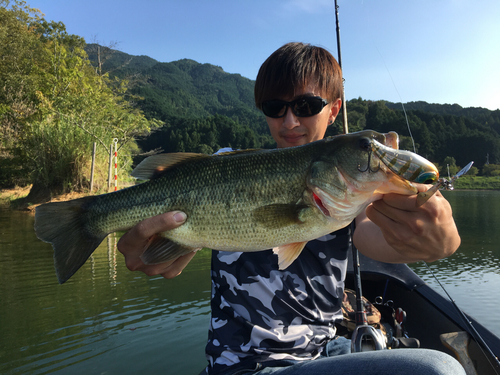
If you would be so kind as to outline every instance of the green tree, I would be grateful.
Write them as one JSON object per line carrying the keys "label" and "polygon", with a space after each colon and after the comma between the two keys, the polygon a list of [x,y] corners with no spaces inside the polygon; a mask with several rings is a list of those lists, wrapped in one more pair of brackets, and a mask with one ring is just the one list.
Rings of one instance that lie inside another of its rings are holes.
{"label": "green tree", "polygon": [[469,176],[473,177],[478,175],[479,171],[478,167],[472,166],[471,167],[467,173],[466,175]]}
{"label": "green tree", "polygon": [[485,176],[498,176],[500,173],[500,165],[496,164],[487,164],[483,166],[482,170],[482,174]]}
{"label": "green tree", "polygon": [[[85,41],[81,38],[67,33],[64,25],[59,22],[48,22],[41,18],[29,16],[30,9],[20,7],[23,3],[17,1],[11,9],[1,7],[2,15],[13,11],[18,24],[18,29],[26,33],[25,39],[34,42],[29,68],[16,73],[18,79],[37,83],[21,88],[22,95],[34,110],[29,115],[15,118],[8,127],[4,125],[14,111],[12,105],[2,118],[3,151],[18,159],[20,167],[33,183],[29,201],[44,200],[55,194],[85,187],[93,141],[101,147],[97,159],[106,164],[109,145],[116,139],[125,157],[135,147],[133,138],[146,133],[162,124],[156,120],[149,120],[125,98],[126,82],[116,81],[112,83],[106,75],[98,75],[90,63],[84,50]],[[7,80],[14,69],[10,66],[0,70],[0,80]],[[18,46],[23,39],[2,34],[7,42]]]}

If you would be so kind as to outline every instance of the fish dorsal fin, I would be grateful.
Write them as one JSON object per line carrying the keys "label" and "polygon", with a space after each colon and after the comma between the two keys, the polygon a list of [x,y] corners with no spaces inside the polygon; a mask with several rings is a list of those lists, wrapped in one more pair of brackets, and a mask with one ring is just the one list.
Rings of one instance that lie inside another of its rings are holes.
{"label": "fish dorsal fin", "polygon": [[308,241],[304,242],[292,243],[273,248],[273,253],[278,255],[278,266],[280,270],[283,270],[293,263],[293,262],[300,254],[305,246],[307,242]]}
{"label": "fish dorsal fin", "polygon": [[143,160],[131,173],[132,177],[144,180],[157,178],[162,176],[165,171],[186,162],[211,157],[210,155],[195,153],[185,153],[181,152],[179,153],[168,153],[153,155]]}

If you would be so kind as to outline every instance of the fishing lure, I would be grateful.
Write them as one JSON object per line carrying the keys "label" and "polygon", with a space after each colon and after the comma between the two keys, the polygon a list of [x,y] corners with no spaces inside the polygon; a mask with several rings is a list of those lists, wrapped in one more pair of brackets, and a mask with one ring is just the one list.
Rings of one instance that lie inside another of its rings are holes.
{"label": "fishing lure", "polygon": [[419,183],[435,183],[435,185],[425,192],[418,192],[416,204],[418,208],[426,202],[439,190],[454,190],[453,185],[454,181],[468,172],[473,164],[473,160],[469,163],[453,177],[448,180],[444,178],[438,178],[438,171],[424,171],[421,167],[421,157],[413,153],[402,150],[395,150],[393,153],[389,154],[374,141],[372,144],[372,150],[384,163],[391,171],[408,180]]}
{"label": "fishing lure", "polygon": [[443,178],[439,178],[436,184],[427,191],[418,193],[416,203],[417,207],[421,206],[426,202],[439,190],[454,190],[453,184],[458,178],[466,174],[470,169],[474,162],[472,161],[461,170],[454,176],[447,180]]}

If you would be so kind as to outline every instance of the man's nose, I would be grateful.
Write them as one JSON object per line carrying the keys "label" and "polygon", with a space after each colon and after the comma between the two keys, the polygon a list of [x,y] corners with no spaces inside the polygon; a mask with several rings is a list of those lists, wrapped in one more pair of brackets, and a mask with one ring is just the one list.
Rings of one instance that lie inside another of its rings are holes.
{"label": "man's nose", "polygon": [[287,112],[283,118],[283,127],[288,128],[286,129],[291,129],[300,125],[300,122],[298,118],[293,112],[291,108],[287,108]]}

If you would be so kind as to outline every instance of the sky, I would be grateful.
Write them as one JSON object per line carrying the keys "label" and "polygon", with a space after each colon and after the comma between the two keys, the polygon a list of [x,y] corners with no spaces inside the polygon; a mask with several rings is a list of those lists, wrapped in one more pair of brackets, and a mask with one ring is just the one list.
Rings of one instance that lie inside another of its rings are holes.
{"label": "sky", "polygon": [[[442,104],[458,104],[464,107],[482,107],[495,110],[500,108],[500,0],[413,0],[337,0],[339,8],[342,60],[346,99],[387,100],[393,102],[423,101]],[[84,37],[87,43],[98,42],[132,55],[146,55],[163,63],[186,58],[223,67],[224,72],[237,73],[254,81],[261,63],[275,50],[287,42],[300,41],[324,47],[337,57],[336,29],[334,0],[65,0],[27,0],[28,5],[43,12],[47,20],[64,22],[68,33]]]}

